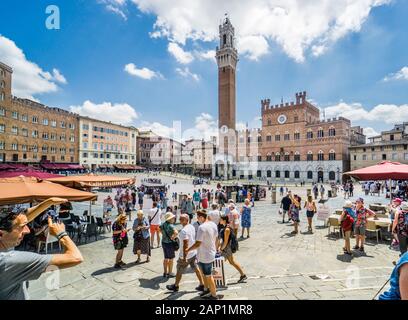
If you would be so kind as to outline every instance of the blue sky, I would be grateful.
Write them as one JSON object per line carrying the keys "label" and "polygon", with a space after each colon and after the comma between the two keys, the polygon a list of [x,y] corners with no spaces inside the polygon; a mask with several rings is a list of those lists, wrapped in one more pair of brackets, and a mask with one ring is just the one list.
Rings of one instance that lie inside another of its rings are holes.
{"label": "blue sky", "polygon": [[[210,56],[217,44],[216,33],[219,21],[227,10],[236,29],[240,54],[237,77],[237,121],[254,123],[253,119],[260,115],[260,99],[270,98],[272,103],[279,103],[281,99],[293,101],[295,92],[306,90],[310,98],[330,116],[339,115],[347,116],[356,124],[369,128],[367,132],[374,133],[389,128],[397,121],[408,121],[408,67],[408,21],[408,3],[403,0],[360,1],[361,5],[348,7],[347,1],[340,1],[333,7],[325,0],[309,1],[305,9],[299,9],[301,1],[292,1],[294,5],[284,5],[282,0],[272,1],[276,7],[267,7],[264,0],[244,1],[251,9],[242,8],[244,2],[237,0],[218,6],[219,1],[194,1],[134,0],[108,0],[46,1],[2,0],[0,6],[1,12],[6,12],[0,20],[0,61],[15,64],[15,94],[34,98],[45,104],[70,109],[105,119],[145,127],[150,127],[164,134],[174,120],[181,120],[183,129],[199,126],[199,130],[216,127],[217,109],[217,66],[213,60],[202,56]],[[45,26],[46,15],[45,9],[51,3],[60,8],[61,23],[60,30],[48,30]],[[125,71],[126,64],[129,70],[144,70],[131,74]],[[169,50],[169,43],[178,50],[172,54]],[[318,21],[308,29],[310,21]]]}

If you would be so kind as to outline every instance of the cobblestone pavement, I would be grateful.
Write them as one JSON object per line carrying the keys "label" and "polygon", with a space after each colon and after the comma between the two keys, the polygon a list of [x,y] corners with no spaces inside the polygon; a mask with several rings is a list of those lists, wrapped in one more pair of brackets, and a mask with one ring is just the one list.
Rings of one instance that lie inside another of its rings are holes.
{"label": "cobblestone pavement", "polygon": [[[252,299],[284,300],[293,299],[372,299],[387,280],[393,267],[392,262],[398,258],[398,252],[391,250],[387,241],[377,244],[375,239],[369,240],[366,246],[366,254],[355,253],[352,259],[342,254],[343,241],[334,234],[328,236],[328,230],[321,221],[314,219],[315,229],[313,234],[307,233],[306,217],[303,209],[301,216],[301,233],[296,236],[291,236],[292,227],[288,224],[282,224],[278,211],[278,205],[272,205],[269,193],[267,199],[256,203],[253,213],[253,225],[250,238],[240,241],[240,248],[235,256],[248,276],[246,283],[237,283],[240,274],[230,265],[225,264],[225,271],[228,287],[219,291],[227,299],[243,300]],[[110,233],[101,235],[98,241],[81,245],[80,249],[85,259],[83,263],[75,268],[44,274],[39,280],[31,282],[29,290],[32,299],[171,299],[199,299],[194,289],[198,283],[191,269],[183,276],[179,292],[171,294],[165,288],[166,284],[174,283],[172,279],[166,281],[162,279],[162,248],[152,250],[152,258],[150,263],[135,264],[136,259],[132,252],[133,239],[124,253],[124,261],[128,263],[125,270],[118,271],[112,268],[115,254],[111,241]],[[193,192],[190,181],[180,179],[178,185],[172,185],[172,190]],[[328,201],[332,209],[341,207],[344,198],[339,196]],[[366,202],[386,202],[386,198],[366,197]],[[306,191],[292,186],[292,190],[304,196]],[[106,194],[101,194],[98,200],[100,204]],[[163,177],[166,182],[175,178]],[[49,290],[58,286],[58,290]],[[150,207],[149,201],[145,207]]]}

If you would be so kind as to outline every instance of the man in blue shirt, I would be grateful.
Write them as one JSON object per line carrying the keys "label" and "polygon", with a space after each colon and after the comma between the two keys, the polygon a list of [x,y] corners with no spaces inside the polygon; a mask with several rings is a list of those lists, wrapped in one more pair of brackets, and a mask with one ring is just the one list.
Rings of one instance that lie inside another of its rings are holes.
{"label": "man in blue shirt", "polygon": [[379,296],[379,300],[408,300],[408,252],[401,256],[394,269],[392,272],[390,279],[390,289]]}

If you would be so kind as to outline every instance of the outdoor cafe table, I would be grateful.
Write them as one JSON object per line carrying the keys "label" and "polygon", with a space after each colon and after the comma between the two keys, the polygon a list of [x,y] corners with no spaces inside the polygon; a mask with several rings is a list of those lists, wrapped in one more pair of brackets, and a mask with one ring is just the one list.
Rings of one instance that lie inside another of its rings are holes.
{"label": "outdoor cafe table", "polygon": [[[366,219],[369,221],[374,221],[377,226],[382,227],[387,227],[391,225],[391,222],[390,218],[379,218],[375,219],[374,217],[370,217]],[[341,215],[335,214],[329,216],[329,219],[333,218],[334,219],[338,219],[340,223],[340,219]]]}

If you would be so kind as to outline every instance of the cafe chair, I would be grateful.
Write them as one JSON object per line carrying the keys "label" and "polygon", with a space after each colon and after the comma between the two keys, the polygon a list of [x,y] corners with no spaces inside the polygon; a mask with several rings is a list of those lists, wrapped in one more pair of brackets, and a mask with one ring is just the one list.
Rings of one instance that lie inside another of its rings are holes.
{"label": "cafe chair", "polygon": [[51,249],[53,248],[53,244],[57,242],[59,246],[59,250],[62,251],[61,246],[61,245],[58,239],[50,234],[48,229],[44,232],[46,232],[46,241],[39,241],[38,243],[38,247],[37,251],[39,254],[42,246],[43,245],[45,245],[45,254],[49,253],[48,252],[48,245],[51,245]]}
{"label": "cafe chair", "polygon": [[332,229],[333,227],[333,232],[336,233],[336,231],[338,228],[340,237],[342,237],[342,231],[340,223],[338,219],[339,218],[329,218],[328,223],[329,228],[328,230],[328,234],[330,234],[331,227]]}
{"label": "cafe chair", "polygon": [[381,228],[380,228],[376,225],[375,221],[373,221],[367,220],[366,231],[368,233],[376,233],[377,243],[379,243],[379,236],[380,234],[380,239],[382,239],[381,236]]}

